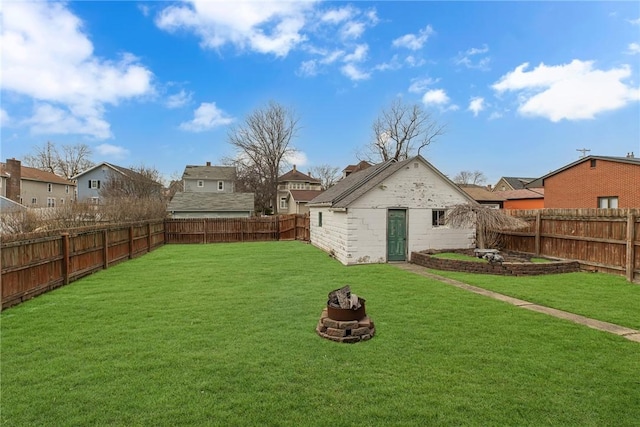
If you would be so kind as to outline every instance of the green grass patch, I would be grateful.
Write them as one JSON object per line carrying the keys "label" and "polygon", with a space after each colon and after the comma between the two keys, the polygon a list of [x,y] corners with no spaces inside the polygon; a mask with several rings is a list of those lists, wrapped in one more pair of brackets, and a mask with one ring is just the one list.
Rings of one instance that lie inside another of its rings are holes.
{"label": "green grass patch", "polygon": [[[201,245],[167,245],[143,257],[112,267],[1,313],[2,424],[8,426],[126,426],[247,425],[312,426],[526,425],[633,426],[640,420],[639,345],[620,337],[518,308],[385,265],[345,267],[312,246],[296,242]],[[376,324],[376,336],[368,341],[350,345],[331,342],[316,336],[315,328],[329,291],[346,284],[367,300],[367,311]]]}
{"label": "green grass patch", "polygon": [[486,263],[487,261],[481,258],[476,257],[458,253],[446,252],[440,253],[430,255],[435,258],[453,260],[468,261],[475,262]]}
{"label": "green grass patch", "polygon": [[530,262],[535,263],[546,263],[553,262],[550,260],[545,258],[533,257],[530,260]]}
{"label": "green grass patch", "polygon": [[531,302],[635,329],[640,329],[640,286],[627,282],[624,277],[600,273],[581,272],[552,275],[524,276],[519,277],[475,274],[447,271],[431,270],[436,274]]}

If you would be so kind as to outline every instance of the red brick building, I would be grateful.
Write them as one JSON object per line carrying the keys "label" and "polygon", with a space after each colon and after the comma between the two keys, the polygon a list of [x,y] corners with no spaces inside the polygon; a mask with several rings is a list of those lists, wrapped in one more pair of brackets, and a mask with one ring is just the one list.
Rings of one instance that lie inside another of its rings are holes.
{"label": "red brick building", "polygon": [[635,158],[632,154],[626,157],[588,156],[550,173],[542,177],[544,189],[544,208],[640,208],[640,158]]}

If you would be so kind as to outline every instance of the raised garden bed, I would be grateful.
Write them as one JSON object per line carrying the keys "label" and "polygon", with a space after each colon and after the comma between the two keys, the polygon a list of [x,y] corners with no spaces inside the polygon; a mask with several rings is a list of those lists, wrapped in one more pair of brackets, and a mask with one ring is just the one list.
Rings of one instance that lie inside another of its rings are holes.
{"label": "raised garden bed", "polygon": [[[468,272],[473,273],[517,276],[551,274],[574,272],[581,271],[578,261],[555,260],[551,259],[546,262],[540,262],[542,258],[535,258],[528,254],[512,252],[500,252],[506,261],[499,263],[492,263],[476,258],[467,260],[463,257],[474,257],[474,249],[460,249],[455,250],[411,252],[411,262],[418,265],[439,270]],[[435,256],[439,254],[456,254],[460,256]]]}

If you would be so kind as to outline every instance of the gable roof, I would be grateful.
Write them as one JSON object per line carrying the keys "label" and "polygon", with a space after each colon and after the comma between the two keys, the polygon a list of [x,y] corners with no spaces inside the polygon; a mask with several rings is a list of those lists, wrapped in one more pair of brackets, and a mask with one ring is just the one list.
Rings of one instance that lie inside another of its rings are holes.
{"label": "gable roof", "polygon": [[466,193],[475,200],[479,202],[483,201],[486,202],[491,201],[500,202],[505,200],[505,198],[495,192],[489,191],[486,187],[473,184],[458,184],[459,187]]}
{"label": "gable roof", "polygon": [[120,166],[106,162],[101,162],[103,163],[98,164],[75,175],[72,179],[77,179],[82,176],[88,173],[104,166],[110,169],[115,172],[119,173],[132,179],[141,180],[151,181],[160,186],[162,186],[162,184],[152,180],[146,176],[130,169]]}
{"label": "gable roof", "polygon": [[312,200],[322,192],[315,190],[289,190],[292,199],[297,202],[308,202]]}
{"label": "gable roof", "polygon": [[[40,170],[40,169],[24,166],[21,165],[21,179],[26,180],[67,185],[75,185],[73,182],[53,173]],[[6,163],[0,163],[0,176],[8,178],[9,176],[6,170]]]}
{"label": "gable roof", "polygon": [[233,166],[214,166],[208,165],[204,166],[198,165],[187,165],[182,175],[182,179],[221,180],[232,181],[236,181],[236,168]]}
{"label": "gable roof", "polygon": [[584,162],[594,160],[599,160],[622,163],[640,166],[640,158],[632,157],[623,157],[605,156],[591,155],[579,159],[573,162],[547,174],[540,178],[543,184],[545,179],[564,171],[577,165]]}
{"label": "gable roof", "polygon": [[471,202],[475,204],[474,200],[457,186],[448,178],[422,157],[419,155],[402,161],[397,161],[393,159],[369,167],[365,169],[353,173],[339,181],[333,186],[312,200],[309,204],[311,206],[330,206],[336,208],[345,208],[367,192],[376,187],[387,178],[411,162],[420,161],[437,175],[450,185],[452,190],[458,193]]}
{"label": "gable roof", "polygon": [[167,207],[167,211],[193,212],[240,211],[254,211],[254,193],[205,193],[177,192]]}
{"label": "gable roof", "polygon": [[279,183],[291,181],[302,181],[312,183],[316,183],[320,184],[321,182],[320,180],[312,177],[297,170],[295,164],[293,169],[279,177],[278,180]]}
{"label": "gable roof", "polygon": [[[534,178],[512,177],[501,177],[498,183],[503,180],[507,182],[514,190],[524,189],[527,185],[537,180]],[[497,183],[495,191],[501,191],[497,189]]]}
{"label": "gable roof", "polygon": [[365,169],[373,165],[363,159],[362,161],[355,165],[349,165],[343,169],[343,173],[348,176],[352,173]]}
{"label": "gable roof", "polygon": [[13,212],[18,211],[23,211],[27,209],[24,205],[21,204],[7,198],[3,196],[0,196],[0,208],[3,212],[7,212],[9,211]]}

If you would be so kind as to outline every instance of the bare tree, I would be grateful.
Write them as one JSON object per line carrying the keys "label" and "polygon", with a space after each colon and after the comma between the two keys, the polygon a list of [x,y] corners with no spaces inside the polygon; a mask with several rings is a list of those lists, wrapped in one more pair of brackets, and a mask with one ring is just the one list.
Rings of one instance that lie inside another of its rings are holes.
{"label": "bare tree", "polygon": [[144,165],[134,166],[128,169],[121,168],[119,172],[111,171],[107,180],[101,186],[99,193],[101,198],[106,199],[115,199],[123,197],[128,198],[132,198],[140,200],[145,199],[162,199],[162,193],[163,187],[161,183],[162,179],[160,172],[153,167],[149,167]]}
{"label": "bare tree", "polygon": [[265,197],[277,213],[277,180],[283,160],[286,156],[294,153],[295,149],[289,144],[298,131],[298,119],[293,111],[271,100],[267,105],[254,111],[244,119],[244,123],[229,130],[228,142],[235,147],[238,152],[236,158],[264,185]]}
{"label": "bare tree", "polygon": [[226,158],[222,159],[222,164],[235,167],[236,171],[235,192],[241,192],[254,193],[254,208],[255,212],[261,212],[265,214],[270,214],[272,210],[272,202],[270,196],[270,191],[267,185],[267,181],[260,167],[251,161],[242,157],[236,158]]}
{"label": "bare tree", "polygon": [[331,187],[337,182],[340,177],[339,172],[340,171],[339,167],[334,167],[327,164],[323,164],[310,168],[310,172],[314,178],[320,179],[321,183],[322,189],[325,190]]}
{"label": "bare tree", "polygon": [[474,203],[456,205],[447,211],[446,219],[446,223],[451,226],[457,228],[463,228],[476,227],[476,243],[479,248],[484,249],[488,247],[497,248],[500,246],[500,232],[507,230],[516,230],[528,227],[528,223],[522,219],[505,214],[504,211]]}
{"label": "bare tree", "polygon": [[483,185],[487,179],[483,172],[478,170],[474,171],[462,171],[457,174],[453,179],[454,182],[458,184],[466,184]]}
{"label": "bare tree", "polygon": [[53,143],[49,141],[41,146],[34,147],[33,153],[26,155],[23,160],[24,165],[32,167],[59,175],[68,179],[93,166],[95,164],[90,160],[92,153],[90,148],[87,144],[63,145],[58,147]]}
{"label": "bare tree", "polygon": [[358,156],[362,160],[374,162],[391,160],[403,160],[420,153],[421,149],[433,142],[437,137],[444,134],[446,126],[440,124],[420,104],[404,104],[401,99],[397,97],[389,107],[381,112],[372,125],[373,139]]}

